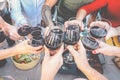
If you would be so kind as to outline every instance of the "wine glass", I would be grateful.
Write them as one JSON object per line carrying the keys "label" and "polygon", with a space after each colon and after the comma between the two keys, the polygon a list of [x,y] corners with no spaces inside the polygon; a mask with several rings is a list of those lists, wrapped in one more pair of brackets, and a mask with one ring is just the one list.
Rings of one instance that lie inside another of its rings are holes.
{"label": "wine glass", "polygon": [[[100,39],[104,40],[103,39],[107,34],[111,26],[111,22],[108,20],[104,18],[99,19],[97,20],[100,21],[105,22],[103,23],[106,25],[99,24],[94,25],[96,26],[90,26],[90,34],[91,36],[96,38],[100,40]],[[107,25],[109,26],[104,26]]]}
{"label": "wine glass", "polygon": [[22,26],[18,27],[18,34],[21,36],[27,36],[30,32],[31,34],[31,27],[27,25]]}
{"label": "wine glass", "polygon": [[79,41],[80,37],[80,29],[78,28],[81,28],[77,25],[69,25],[66,29],[65,33],[64,34],[64,43],[68,45],[73,45],[77,43]]}
{"label": "wine glass", "polygon": [[63,29],[63,24],[59,23],[58,23],[56,24],[54,25],[56,26],[51,27],[49,31],[46,33],[45,38],[45,43],[46,47],[50,49],[51,50],[56,50],[57,49],[62,45],[63,41],[63,33],[64,35],[63,31],[62,27]]}
{"label": "wine glass", "polygon": [[[65,28],[64,37],[64,43],[67,45],[73,45],[77,44],[78,40],[79,42],[80,36],[80,27],[77,23],[76,25],[71,24],[73,25],[69,24],[68,25],[66,29]],[[65,63],[70,64],[74,64],[75,63],[74,60],[73,56],[70,54],[68,50],[66,50],[63,54],[63,58]],[[75,17],[71,17],[71,19],[70,17],[68,21],[75,20],[76,18]]]}
{"label": "wine glass", "polygon": [[86,50],[90,51],[93,50],[97,49],[99,46],[98,42],[97,41],[94,37],[88,36],[83,36],[81,40],[82,43]]}
{"label": "wine glass", "polygon": [[30,41],[30,45],[34,47],[36,47],[42,45],[43,47],[44,43],[44,40],[40,30],[35,30],[31,32],[32,37]]}

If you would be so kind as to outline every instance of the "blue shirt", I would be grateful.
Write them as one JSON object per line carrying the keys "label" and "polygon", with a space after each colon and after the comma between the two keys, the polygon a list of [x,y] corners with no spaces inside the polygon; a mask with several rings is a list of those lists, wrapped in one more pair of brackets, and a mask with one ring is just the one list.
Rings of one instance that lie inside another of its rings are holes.
{"label": "blue shirt", "polygon": [[12,0],[10,1],[11,7],[11,16],[13,20],[14,21],[16,26],[17,26],[27,23],[32,26],[34,27],[38,24],[40,24],[42,17],[41,13],[42,7],[43,3],[44,5],[44,0]]}

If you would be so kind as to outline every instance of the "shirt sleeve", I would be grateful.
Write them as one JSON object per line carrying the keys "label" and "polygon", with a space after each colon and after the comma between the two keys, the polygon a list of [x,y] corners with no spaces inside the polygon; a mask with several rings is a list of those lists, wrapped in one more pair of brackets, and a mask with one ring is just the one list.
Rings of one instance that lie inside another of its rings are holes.
{"label": "shirt sleeve", "polygon": [[27,22],[27,21],[23,15],[21,8],[20,0],[11,0],[10,3],[11,7],[11,11],[9,12],[11,12],[11,16],[14,21],[15,21],[15,25],[18,26],[24,24],[28,23]]}
{"label": "shirt sleeve", "polygon": [[86,10],[87,14],[91,13],[107,5],[107,0],[96,0],[91,3],[86,5],[81,8],[82,9]]}

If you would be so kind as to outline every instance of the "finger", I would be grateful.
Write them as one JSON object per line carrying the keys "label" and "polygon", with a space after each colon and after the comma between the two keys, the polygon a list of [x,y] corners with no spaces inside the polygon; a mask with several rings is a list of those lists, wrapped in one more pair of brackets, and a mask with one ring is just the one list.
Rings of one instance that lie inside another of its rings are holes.
{"label": "finger", "polygon": [[45,28],[44,37],[47,35],[48,35],[49,32],[48,32],[50,28],[48,27]]}
{"label": "finger", "polygon": [[81,30],[84,30],[84,25],[82,21],[80,22],[81,21],[78,22]]}
{"label": "finger", "polygon": [[100,27],[105,26],[104,22],[99,21],[95,21],[91,23],[90,26],[102,26]]}
{"label": "finger", "polygon": [[68,22],[70,21],[66,21],[64,24],[65,30],[68,26]]}
{"label": "finger", "polygon": [[74,54],[78,54],[77,53],[73,47],[74,46],[69,46],[71,45],[67,46],[67,48],[74,57],[76,55]]}
{"label": "finger", "polygon": [[46,58],[50,57],[50,53],[49,49],[45,46],[44,45],[45,53],[45,58]]}
{"label": "finger", "polygon": [[103,53],[104,49],[103,51],[103,48],[98,48],[100,49],[93,50],[92,53],[94,54]]}

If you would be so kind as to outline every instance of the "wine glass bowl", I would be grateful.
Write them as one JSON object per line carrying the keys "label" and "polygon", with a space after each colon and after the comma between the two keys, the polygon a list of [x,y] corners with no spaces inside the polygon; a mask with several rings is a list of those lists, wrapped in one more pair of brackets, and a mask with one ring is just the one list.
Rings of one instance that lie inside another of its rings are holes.
{"label": "wine glass bowl", "polygon": [[46,47],[52,50],[56,50],[57,49],[62,45],[63,39],[63,31],[60,27],[56,26],[52,28],[51,27],[50,32],[49,30],[46,36],[45,34],[45,43]]}
{"label": "wine glass bowl", "polygon": [[66,29],[65,33],[64,34],[64,43],[68,45],[73,45],[77,43],[79,41],[80,37],[80,27],[77,25],[69,25]]}
{"label": "wine glass bowl", "polygon": [[36,31],[32,31],[31,34],[32,36],[30,44],[31,46],[36,47],[41,45],[42,47],[44,44],[44,40],[40,30],[34,30]]}
{"label": "wine glass bowl", "polygon": [[90,28],[90,33],[92,37],[99,38],[104,38],[107,34],[107,30],[104,28],[102,28],[98,26],[94,26]]}
{"label": "wine glass bowl", "polygon": [[98,48],[99,47],[99,43],[97,42],[95,38],[91,37],[88,37],[84,36],[84,38],[83,36],[81,40],[82,42],[82,43],[85,48],[85,49],[90,50],[94,50]]}
{"label": "wine glass bowl", "polygon": [[21,36],[27,36],[30,32],[31,34],[31,27],[27,26],[21,26],[23,27],[19,27],[18,30],[18,34]]}

